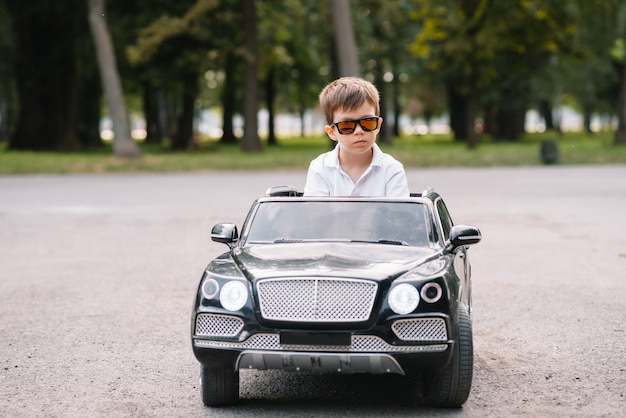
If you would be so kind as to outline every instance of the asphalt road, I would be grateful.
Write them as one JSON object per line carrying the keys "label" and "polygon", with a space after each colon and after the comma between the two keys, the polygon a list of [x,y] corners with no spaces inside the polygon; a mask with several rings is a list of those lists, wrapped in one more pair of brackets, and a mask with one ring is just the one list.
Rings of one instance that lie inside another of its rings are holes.
{"label": "asphalt road", "polygon": [[470,250],[473,272],[475,368],[473,389],[462,410],[436,410],[420,405],[416,381],[398,376],[345,376],[247,371],[241,373],[241,405],[220,409],[203,408],[198,389],[198,367],[190,347],[190,315],[195,289],[205,264],[227,248],[209,240],[210,227],[221,220],[241,223],[252,201],[272,185],[288,184],[303,188],[304,172],[215,173],[152,175],[89,175],[0,177],[0,417],[76,416],[105,417],[183,416],[187,417],[396,416],[624,416],[626,405],[626,166],[551,167],[408,170],[409,184],[415,192],[432,185],[445,199],[455,222],[480,226],[484,240]]}

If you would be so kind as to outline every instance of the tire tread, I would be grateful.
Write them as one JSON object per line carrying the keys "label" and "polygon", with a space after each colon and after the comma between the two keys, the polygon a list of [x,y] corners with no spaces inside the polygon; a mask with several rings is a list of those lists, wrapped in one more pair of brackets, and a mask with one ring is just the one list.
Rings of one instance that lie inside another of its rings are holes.
{"label": "tire tread", "polygon": [[237,403],[239,396],[239,372],[225,367],[207,367],[201,364],[201,372],[200,381],[202,401],[205,406],[225,406]]}

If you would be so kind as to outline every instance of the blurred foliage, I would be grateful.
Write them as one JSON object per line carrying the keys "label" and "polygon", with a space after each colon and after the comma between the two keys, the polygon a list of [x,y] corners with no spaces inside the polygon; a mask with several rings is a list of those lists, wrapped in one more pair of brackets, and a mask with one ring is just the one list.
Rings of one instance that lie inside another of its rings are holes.
{"label": "blurred foliage", "polygon": [[[200,141],[200,148],[192,152],[171,152],[165,147],[142,143],[141,148],[143,155],[142,159],[128,160],[116,158],[110,152],[109,144],[99,151],[65,153],[13,151],[6,150],[0,144],[0,175],[55,173],[184,172],[248,170],[306,170],[311,159],[328,149],[327,139],[321,135],[309,137],[280,137],[278,147],[269,147],[260,153],[241,153],[238,145],[224,145],[213,139],[206,138]],[[503,143],[484,138],[478,153],[453,140],[450,135],[403,135],[397,138],[392,146],[382,146],[383,150],[392,154],[408,169],[421,169],[431,167],[481,167],[541,165],[540,146],[543,140],[556,140],[559,148],[559,165],[582,164],[626,164],[626,147],[614,148],[610,132],[604,131],[590,137],[582,133],[565,133],[560,139],[549,133],[526,135],[523,141],[512,143]]]}
{"label": "blurred foliage", "polygon": [[[426,120],[443,115],[480,118],[486,131],[480,141],[489,141],[489,137],[524,140],[523,124],[518,123],[528,109],[544,109],[543,116],[548,118],[553,108],[566,103],[586,115],[619,115],[616,105],[624,56],[626,6],[623,0],[437,0],[352,0],[352,17],[363,76],[378,85],[392,136],[399,136],[399,115]],[[107,19],[118,57],[118,65],[131,111],[146,118],[149,144],[158,146],[184,140],[184,124],[198,122],[182,116],[193,94],[196,117],[202,109],[217,108],[224,118],[221,129],[236,142],[231,118],[242,114],[245,91],[243,84],[243,29],[246,23],[239,0],[107,0]],[[301,115],[317,109],[317,96],[322,87],[337,75],[337,58],[334,49],[329,0],[277,0],[256,2],[258,25],[260,106],[264,109]],[[24,57],[11,26],[16,18],[5,5],[14,0],[0,0],[0,141],[9,139],[18,113],[29,109],[21,109],[14,64]],[[91,67],[93,51],[83,45],[77,52],[78,68]],[[95,71],[80,72],[85,86],[99,83]],[[32,13],[50,0],[31,0],[29,9]],[[189,149],[199,144],[198,132],[189,141]],[[51,40],[38,33],[42,44]],[[454,105],[469,98],[464,108]],[[455,123],[452,131],[464,135]],[[474,128],[466,123],[465,135]]]}

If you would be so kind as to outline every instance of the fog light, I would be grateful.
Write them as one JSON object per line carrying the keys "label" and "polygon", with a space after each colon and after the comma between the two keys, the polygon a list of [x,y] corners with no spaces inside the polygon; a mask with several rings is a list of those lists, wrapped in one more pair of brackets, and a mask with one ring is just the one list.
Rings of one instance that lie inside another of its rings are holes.
{"label": "fog light", "polygon": [[237,281],[230,281],[223,285],[220,295],[220,304],[226,309],[230,311],[238,311],[246,304],[248,297],[248,291],[247,287],[244,283]]}
{"label": "fog light", "polygon": [[415,287],[409,284],[406,283],[393,287],[389,293],[388,302],[391,309],[397,314],[404,315],[413,312],[417,307],[419,303],[419,293]]}
{"label": "fog light", "polygon": [[423,300],[429,303],[434,303],[440,300],[443,293],[440,284],[433,282],[431,282],[424,285],[421,290],[421,296]]}

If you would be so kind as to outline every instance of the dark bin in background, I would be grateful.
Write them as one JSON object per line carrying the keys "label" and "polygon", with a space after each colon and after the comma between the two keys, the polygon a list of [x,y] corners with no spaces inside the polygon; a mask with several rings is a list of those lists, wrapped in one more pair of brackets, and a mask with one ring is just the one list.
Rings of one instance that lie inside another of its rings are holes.
{"label": "dark bin in background", "polygon": [[559,150],[557,142],[554,140],[543,140],[541,143],[541,147],[540,151],[541,161],[545,164],[554,164],[558,162],[559,158]]}

